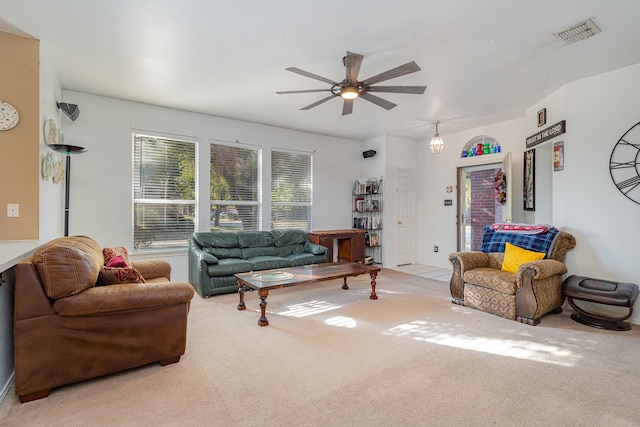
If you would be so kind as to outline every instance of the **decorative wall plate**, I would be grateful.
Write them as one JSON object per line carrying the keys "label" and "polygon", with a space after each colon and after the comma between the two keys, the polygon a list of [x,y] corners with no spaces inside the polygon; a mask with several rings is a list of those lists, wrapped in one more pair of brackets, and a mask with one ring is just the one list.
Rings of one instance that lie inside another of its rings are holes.
{"label": "decorative wall plate", "polygon": [[46,145],[57,144],[58,142],[59,133],[54,120],[53,119],[49,119],[45,121],[43,131],[44,140]]}
{"label": "decorative wall plate", "polygon": [[625,196],[634,202],[640,204],[640,122],[630,128],[618,141],[615,145],[611,154],[609,167],[612,180],[620,192]]}
{"label": "decorative wall plate", "polygon": [[10,104],[6,102],[0,101],[0,130],[7,130],[11,129],[17,125],[19,120],[19,115],[16,109]]}

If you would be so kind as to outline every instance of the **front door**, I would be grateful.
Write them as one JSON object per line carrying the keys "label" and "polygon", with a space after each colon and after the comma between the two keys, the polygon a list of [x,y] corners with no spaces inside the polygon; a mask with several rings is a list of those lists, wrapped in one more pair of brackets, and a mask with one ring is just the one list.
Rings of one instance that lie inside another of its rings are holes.
{"label": "front door", "polygon": [[510,222],[512,201],[511,188],[511,156],[508,152],[500,163],[495,163],[458,168],[458,211],[457,215],[458,235],[458,251],[474,251],[480,249],[485,226],[497,222]]}

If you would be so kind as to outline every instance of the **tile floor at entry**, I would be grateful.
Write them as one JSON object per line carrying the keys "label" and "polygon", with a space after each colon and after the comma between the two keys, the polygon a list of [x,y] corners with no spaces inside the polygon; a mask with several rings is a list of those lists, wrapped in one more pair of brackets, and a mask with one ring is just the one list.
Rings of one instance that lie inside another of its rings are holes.
{"label": "tile floor at entry", "polygon": [[452,270],[450,269],[437,267],[418,264],[408,264],[390,268],[390,269],[427,278],[444,282],[449,282],[451,278]]}

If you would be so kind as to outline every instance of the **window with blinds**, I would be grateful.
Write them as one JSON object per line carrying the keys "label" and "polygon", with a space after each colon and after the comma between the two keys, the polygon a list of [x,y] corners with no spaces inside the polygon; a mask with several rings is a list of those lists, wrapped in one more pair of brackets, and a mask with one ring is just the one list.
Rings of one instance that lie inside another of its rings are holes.
{"label": "window with blinds", "polygon": [[292,228],[311,231],[312,198],[312,158],[311,154],[279,151],[273,150],[272,154],[271,219],[272,229],[279,229]]}
{"label": "window with blinds", "polygon": [[184,247],[188,245],[187,238],[193,232],[196,222],[196,141],[180,140],[137,133],[133,133],[133,240],[135,249]]}
{"label": "window with blinds", "polygon": [[255,148],[250,148],[212,143],[210,154],[210,208],[211,230],[259,230],[260,226],[261,210],[259,194],[259,150]]}

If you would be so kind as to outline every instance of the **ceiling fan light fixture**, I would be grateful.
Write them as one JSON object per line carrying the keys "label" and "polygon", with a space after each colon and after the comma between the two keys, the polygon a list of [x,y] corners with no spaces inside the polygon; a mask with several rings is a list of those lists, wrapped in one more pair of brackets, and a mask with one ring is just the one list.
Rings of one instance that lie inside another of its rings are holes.
{"label": "ceiling fan light fixture", "polygon": [[354,86],[345,86],[341,88],[340,92],[340,96],[344,99],[354,99],[358,97],[360,93],[358,87]]}
{"label": "ceiling fan light fixture", "polygon": [[444,146],[444,143],[438,132],[438,127],[439,121],[434,121],[435,127],[436,125],[436,130],[434,135],[429,144],[430,151],[434,154],[439,154],[442,150]]}

